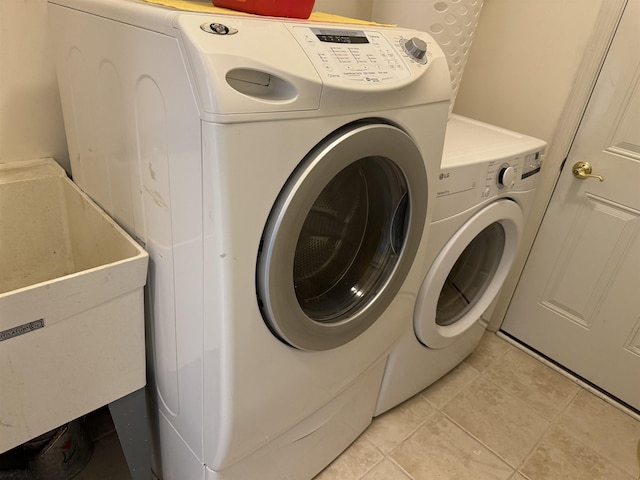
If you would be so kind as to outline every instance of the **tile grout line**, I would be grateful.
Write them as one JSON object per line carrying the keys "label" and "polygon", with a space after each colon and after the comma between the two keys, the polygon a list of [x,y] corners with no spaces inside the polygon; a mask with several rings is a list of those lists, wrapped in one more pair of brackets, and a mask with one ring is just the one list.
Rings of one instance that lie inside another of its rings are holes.
{"label": "tile grout line", "polygon": [[[467,365],[478,372],[478,376],[463,389],[442,405],[443,408],[480,378],[480,377],[498,388],[517,402],[527,407],[536,415],[543,420],[549,422],[549,426],[542,434],[540,438],[524,458],[519,466],[512,465],[506,458],[468,430],[443,411],[440,412],[454,424],[486,448],[509,467],[513,469],[512,476],[518,473],[522,474],[519,470],[536,450],[540,443],[544,440],[564,409],[556,416],[552,420],[548,420],[541,415],[520,399],[487,376],[485,374],[501,362],[508,354],[513,346],[508,342],[510,347],[488,364],[481,372],[470,365]],[[573,401],[579,392],[577,392],[565,408],[566,409]]]}
{"label": "tile grout line", "polygon": [[[518,471],[513,467],[501,456],[470,432],[460,425],[452,418],[439,408],[436,406],[436,410],[424,420],[418,426],[387,454],[383,452],[384,456],[401,469],[403,473],[407,475],[410,480],[414,480],[414,477],[410,474],[389,455],[395,451],[404,442],[408,439],[422,426],[437,413],[443,416],[447,420],[457,427],[485,448],[508,467],[512,469],[511,476],[513,476]],[[451,400],[459,395],[463,391],[459,392],[451,399],[443,404],[442,407],[446,406]],[[470,383],[474,383],[475,379]],[[467,385],[468,388],[471,385]]]}
{"label": "tile grout line", "polygon": [[526,478],[530,480],[530,477],[524,474],[521,470],[526,464],[531,457],[538,451],[538,449],[542,444],[548,437],[551,431],[554,427],[558,427],[557,422],[561,417],[570,407],[574,403],[580,392],[578,389],[576,392],[564,408],[549,422],[549,426],[541,436],[539,440],[535,444],[529,453],[525,457],[522,462],[522,464],[518,467],[516,471]]}
{"label": "tile grout line", "polygon": [[[558,423],[566,412],[576,401],[581,392],[585,390],[592,394],[591,389],[585,387],[584,383],[569,374],[559,367],[548,361],[543,357],[532,352],[525,348],[517,342],[502,335],[495,334],[499,337],[503,339],[519,350],[523,351],[544,365],[550,368],[580,387],[575,393],[570,400],[549,422],[549,426],[524,459],[519,467],[516,468],[516,472],[526,476],[520,471],[549,435],[551,431],[554,427],[561,429],[566,434],[583,447],[592,452],[612,466],[624,473],[629,474],[625,469],[615,463],[610,459],[605,457],[588,445],[583,442],[581,438],[577,437],[572,433],[561,427]],[[482,373],[483,377],[508,394],[517,400],[526,405],[526,403],[519,399],[486,376]],[[495,362],[485,370],[489,370],[495,366]],[[620,404],[612,405],[620,410]],[[595,396],[604,400],[600,394]],[[606,403],[610,404],[613,400],[609,399]],[[623,410],[625,414],[629,412]]]}
{"label": "tile grout line", "polygon": [[[435,409],[421,421],[412,429],[410,430],[408,434],[403,437],[389,452],[384,452],[379,448],[383,455],[387,456],[396,450],[403,443],[416,433],[418,429],[422,427],[427,421],[433,417],[438,410],[437,406],[430,402],[425,398],[421,396],[423,400],[427,401],[427,403]],[[420,395],[421,391],[409,399],[405,400],[407,401],[419,395]]]}
{"label": "tile grout line", "polygon": [[[476,372],[477,376],[462,389],[450,398],[444,402],[441,406],[437,408],[438,412],[469,436],[485,448],[492,454],[507,466],[513,470],[511,474],[510,478],[514,476],[517,472],[517,468],[513,467],[504,457],[486,444],[480,439],[457,422],[444,411],[444,408],[450,404],[455,399],[468,389],[482,377],[486,379],[484,372],[488,370],[501,361],[513,347],[509,343],[506,349],[490,362],[488,364],[484,369],[480,370],[465,361],[477,351],[478,347],[461,362]],[[484,335],[496,333],[487,331]]]}
{"label": "tile grout line", "polygon": [[460,424],[454,419],[444,412],[441,412],[444,417],[469,436],[485,448],[492,454],[508,467],[513,470],[511,474],[512,476],[517,472],[517,468],[513,466],[500,454],[475,435]]}
{"label": "tile grout line", "polygon": [[[428,401],[428,399],[421,397],[435,409],[429,415],[420,422],[405,436],[388,452],[383,451],[380,447],[373,442],[367,439],[364,439],[382,454],[382,458],[377,462],[358,479],[359,480],[363,478],[372,470],[383,461],[387,459],[403,471],[403,473],[409,477],[409,480],[414,480],[414,477],[412,476],[393,459],[390,455],[415,433],[418,429],[424,425],[428,420],[434,416],[437,411],[437,407],[433,403]],[[412,398],[421,394],[420,392],[409,398]],[[405,402],[409,400],[408,398]]]}
{"label": "tile grout line", "polygon": [[[517,348],[563,376],[574,383],[580,388],[573,397],[555,418],[543,436],[534,449],[527,457],[520,468],[526,463],[549,433],[554,426],[560,429],[580,445],[598,456],[612,466],[631,477],[635,476],[621,466],[604,456],[587,444],[573,433],[558,425],[559,420],[576,401],[582,391],[587,391],[622,413],[626,414],[636,421],[640,421],[640,417],[636,414],[614,400],[550,361],[516,341],[497,331],[496,335],[503,339]],[[640,465],[640,457],[638,460]]]}
{"label": "tile grout line", "polygon": [[[465,384],[459,391],[455,391],[450,397],[445,399],[439,406],[423,394],[430,386],[426,387],[414,396],[420,396],[433,410],[424,418],[420,421],[387,452],[370,440],[367,441],[382,455],[368,470],[358,477],[359,480],[363,479],[374,469],[386,461],[402,472],[407,480],[415,480],[413,476],[390,456],[437,414],[449,421],[493,455],[511,470],[509,480],[514,480],[518,475],[527,480],[536,480],[520,471],[538,450],[543,442],[547,439],[554,428],[560,428],[559,423],[568,410],[573,406],[581,392],[585,390],[599,398],[606,400],[586,386],[580,381],[552,363],[530,351],[511,339],[501,334],[487,331],[505,342],[507,348],[489,361],[484,368],[479,369],[467,363],[465,358],[462,362],[475,373],[475,378]],[[469,390],[480,378],[488,382],[522,405],[532,409],[529,405],[494,380],[488,377],[488,373],[504,362],[512,348],[518,349],[566,378],[579,387],[563,408],[548,419],[536,411],[532,410],[535,414],[549,424],[518,466],[513,466],[498,452],[487,445],[447,414],[444,410],[457,398]],[[571,433],[562,428],[562,432],[569,435],[583,447],[593,452],[612,466],[627,474],[626,470],[616,465],[609,459],[604,457],[577,438]],[[615,408],[629,414],[618,404],[613,404]],[[613,400],[609,399],[606,403],[611,404]]]}
{"label": "tile grout line", "polygon": [[506,335],[499,330],[495,335],[504,340],[515,348],[521,350],[571,381],[617,409],[621,411],[636,420],[640,422],[640,415],[632,410],[626,407],[594,387],[574,375],[565,369],[557,365],[529,348]]}
{"label": "tile grout line", "polygon": [[[413,476],[411,475],[389,455],[394,451],[407,439],[421,426],[428,420],[426,419],[420,423],[418,427],[413,430],[405,437],[388,453],[386,453],[379,447],[374,443],[369,440],[363,439],[374,447],[378,452],[382,454],[382,457],[376,462],[365,472],[360,476],[359,476],[357,480],[361,480],[367,476],[372,470],[382,463],[385,459],[388,460],[402,471],[408,478],[408,480],[415,480]],[[429,418],[434,414],[432,414],[427,418]]]}
{"label": "tile grout line", "polygon": [[[573,440],[584,448],[592,452],[599,457],[605,461],[610,465],[616,468],[623,473],[628,475],[631,479],[634,475],[626,470],[623,466],[619,465],[609,458],[603,455],[592,447],[588,445],[583,441],[581,437],[577,436],[572,432],[566,429],[556,425],[564,433],[573,439]],[[568,405],[563,409],[562,413],[565,413],[575,402],[581,391],[578,392]],[[558,416],[558,421],[560,418]]]}
{"label": "tile grout line", "polygon": [[[420,421],[400,440],[387,453],[370,440],[369,442],[383,455],[374,465],[358,478],[363,479],[375,468],[386,460],[403,474],[408,480],[416,479],[391,457],[399,448],[421,428],[438,414],[450,422],[488,451],[511,470],[510,480],[516,479],[520,475],[527,480],[537,480],[524,474],[521,470],[549,437],[551,431],[555,428],[560,429],[580,445],[592,452],[620,471],[628,474],[630,473],[599,453],[559,425],[568,410],[573,406],[583,390],[593,394],[619,410],[637,420],[636,416],[625,410],[623,406],[589,386],[561,368],[515,341],[498,332],[487,332],[505,342],[506,348],[494,358],[490,359],[484,368],[479,369],[466,362],[468,357],[461,362],[475,373],[475,378],[463,385],[459,391],[455,391],[439,405],[423,394],[430,386],[426,387],[415,395],[426,401],[433,409],[425,418]],[[534,410],[533,412],[549,424],[518,466],[513,466],[498,452],[487,445],[447,414],[444,410],[458,397],[468,391],[481,378],[494,386],[519,403],[531,409],[529,405],[491,378],[487,374],[504,362],[512,348],[522,351],[579,387],[562,408],[548,418]],[[631,473],[629,479],[635,476]]]}
{"label": "tile grout line", "polygon": [[491,361],[484,369],[479,370],[466,362],[466,357],[463,363],[477,373],[477,376],[462,389],[437,408],[438,412],[485,448],[508,467],[512,469],[511,477],[517,473],[517,468],[512,466],[504,457],[486,444],[485,442],[478,438],[471,432],[466,429],[446,413],[443,409],[455,399],[469,388],[481,378],[488,380],[484,375],[484,372],[487,371],[502,360],[508,353],[512,347],[509,344],[507,349]]}
{"label": "tile grout line", "polygon": [[506,389],[489,377],[483,374],[495,366],[495,362],[481,374],[486,381],[490,382],[495,386],[500,389],[512,398],[521,403],[530,409],[538,416],[549,423],[549,425],[545,430],[529,452],[524,458],[521,464],[517,467],[515,467],[517,472],[523,474],[519,470],[522,468],[548,436],[550,432],[553,428],[558,426],[557,423],[562,416],[570,407],[574,403],[581,391],[578,389],[569,400],[565,406],[557,413],[552,416],[552,418],[548,419],[544,417],[525,402]]}
{"label": "tile grout line", "polygon": [[[383,455],[386,458],[401,470],[411,480],[415,478],[393,459],[390,455],[419,430],[423,426],[438,413],[451,422],[486,448],[490,452],[506,465],[513,470],[512,475],[516,474],[516,470],[499,455],[470,433],[459,425],[445,413],[442,409],[471,386],[483,373],[474,367],[462,361],[466,366],[476,372],[477,376],[461,389],[445,401],[439,406],[430,400],[422,393],[432,385],[426,387],[412,397],[419,396],[435,409],[404,437],[387,453],[383,452],[377,445],[373,444]],[[490,366],[497,362],[505,356],[511,348],[509,347],[492,361],[489,365]],[[431,385],[437,383],[440,379],[435,382]],[[382,460],[376,463],[377,466]],[[364,478],[365,474],[360,479]]]}
{"label": "tile grout line", "polygon": [[416,479],[399,464],[392,458],[390,457],[385,457],[389,459],[388,460],[405,474],[409,480],[414,480]]}
{"label": "tile grout line", "polygon": [[[471,368],[475,370],[480,374],[484,373],[483,372],[499,362],[503,359],[513,347],[510,342],[506,342],[508,348],[491,361],[483,370],[479,370],[466,362],[478,349],[478,347],[465,358],[462,363],[464,363]],[[503,340],[504,340],[494,332],[487,331],[484,335],[493,335]]]}
{"label": "tile grout line", "polygon": [[367,439],[362,439],[362,441],[364,441],[368,443],[373,446],[376,450],[382,454],[382,457],[361,475],[359,476],[357,480],[361,480],[362,479],[378,465],[384,460],[386,456],[384,452],[376,445],[374,443]]}

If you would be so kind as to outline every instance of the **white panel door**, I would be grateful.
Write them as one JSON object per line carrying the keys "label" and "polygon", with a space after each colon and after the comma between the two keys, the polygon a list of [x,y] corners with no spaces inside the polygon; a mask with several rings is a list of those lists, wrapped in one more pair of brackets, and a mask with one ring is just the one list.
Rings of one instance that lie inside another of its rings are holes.
{"label": "white panel door", "polygon": [[[640,41],[640,2],[632,1],[627,6],[584,117],[503,324],[503,330],[640,411],[640,57],[637,52]],[[573,166],[578,162],[590,162],[594,174],[603,176],[603,182],[594,177],[579,179],[573,175]]]}

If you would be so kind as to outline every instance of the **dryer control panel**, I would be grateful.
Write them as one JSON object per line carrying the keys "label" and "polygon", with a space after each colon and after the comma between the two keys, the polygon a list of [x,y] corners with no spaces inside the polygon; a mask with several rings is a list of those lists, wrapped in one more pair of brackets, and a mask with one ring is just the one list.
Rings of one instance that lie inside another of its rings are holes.
{"label": "dryer control panel", "polygon": [[494,161],[488,163],[485,187],[482,193],[482,197],[489,197],[509,190],[519,188],[524,181],[525,189],[532,188],[526,184],[526,180],[537,173],[541,171],[542,155],[542,151],[525,154],[521,157],[517,157],[508,161]]}
{"label": "dryer control panel", "polygon": [[498,193],[514,189],[520,180],[520,173],[522,169],[522,162],[520,157],[506,161],[492,161],[487,164],[485,185],[481,195],[483,197],[489,197]]}
{"label": "dryer control panel", "polygon": [[486,200],[503,196],[509,196],[510,192],[524,192],[532,189],[536,186],[541,168],[543,149],[525,152],[518,156],[493,160],[468,163],[442,168],[438,179],[436,195],[437,199],[434,215],[434,221],[475,206]]}
{"label": "dryer control panel", "polygon": [[298,26],[294,26],[293,31],[296,38],[320,74],[329,79],[347,80],[364,84],[379,84],[408,78],[411,74],[406,62],[413,62],[419,65],[426,65],[428,58],[428,44],[419,38],[399,38],[393,43],[380,31],[337,28]]}

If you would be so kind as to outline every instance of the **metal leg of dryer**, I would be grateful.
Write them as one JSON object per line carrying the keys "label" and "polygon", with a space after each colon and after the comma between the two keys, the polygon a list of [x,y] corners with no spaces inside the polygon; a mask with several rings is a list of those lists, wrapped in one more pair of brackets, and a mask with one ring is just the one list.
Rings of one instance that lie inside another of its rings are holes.
{"label": "metal leg of dryer", "polygon": [[136,391],[109,404],[109,409],[128,465],[132,480],[150,480],[151,476],[151,462],[149,438],[149,431],[145,387]]}

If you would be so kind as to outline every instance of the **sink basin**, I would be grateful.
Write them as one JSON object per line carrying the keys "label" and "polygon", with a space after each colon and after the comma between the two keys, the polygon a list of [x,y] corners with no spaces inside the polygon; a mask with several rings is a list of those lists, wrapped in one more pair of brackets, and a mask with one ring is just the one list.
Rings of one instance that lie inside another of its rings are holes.
{"label": "sink basin", "polygon": [[145,385],[145,364],[143,287],[146,281],[148,255],[137,243],[69,180],[64,171],[53,159],[0,163],[0,453],[135,391]]}

